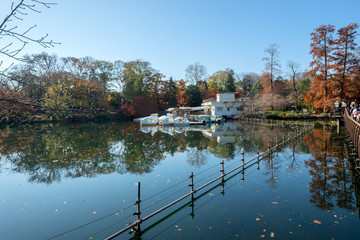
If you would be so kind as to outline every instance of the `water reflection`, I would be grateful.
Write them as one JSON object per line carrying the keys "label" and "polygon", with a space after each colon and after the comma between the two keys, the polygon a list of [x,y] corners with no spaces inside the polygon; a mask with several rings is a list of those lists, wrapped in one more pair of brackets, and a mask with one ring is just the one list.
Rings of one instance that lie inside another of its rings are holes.
{"label": "water reflection", "polygon": [[[0,171],[17,172],[23,172],[29,176],[28,181],[51,184],[64,178],[91,177],[104,174],[117,173],[143,174],[151,172],[168,155],[174,156],[175,153],[186,153],[188,165],[201,167],[208,162],[209,156],[213,156],[230,161],[240,155],[241,150],[254,155],[258,150],[266,152],[268,139],[282,138],[293,131],[293,126],[279,126],[238,122],[228,122],[222,125],[218,125],[191,127],[149,127],[139,129],[139,125],[131,123],[125,124],[121,123],[62,125],[63,124],[40,125],[0,129]],[[303,141],[290,144],[288,171],[294,171],[299,164],[295,157],[297,153],[311,153],[311,157],[305,163],[313,180],[309,183],[310,201],[317,207],[323,209],[332,209],[336,206],[351,210],[356,210],[356,201],[353,194],[352,183],[352,176],[348,166],[344,136],[336,134],[336,127],[324,125],[305,137]],[[265,168],[264,175],[267,176],[266,183],[272,188],[276,188],[278,180],[279,170],[283,164],[274,154],[269,161],[265,161]]]}
{"label": "water reflection", "polygon": [[312,181],[310,183],[310,189],[311,197],[310,202],[319,208],[329,210],[333,209],[335,204],[339,207],[344,209],[355,210],[355,200],[353,195],[352,182],[352,178],[346,155],[347,151],[345,143],[345,138],[340,136],[335,133],[336,129],[332,127],[324,125],[322,128],[315,129],[313,133],[305,137],[304,142],[309,146],[312,157],[308,160],[305,163],[312,177]]}
{"label": "water reflection", "polygon": [[151,127],[139,129],[138,124],[86,124],[64,125],[60,124],[40,125],[2,129],[0,133],[0,144],[1,164],[9,167],[8,171],[28,173],[30,182],[41,182],[50,184],[55,181],[59,181],[63,178],[94,177],[100,174],[119,173],[144,174],[152,171],[157,164],[169,154],[173,156],[177,152],[186,152],[189,165],[200,166],[206,164],[209,153],[217,157],[231,160],[243,150],[247,152],[255,152],[259,149],[265,149],[264,144],[269,136],[280,135],[282,130],[286,133],[287,129],[277,130],[250,124],[244,125],[240,123],[225,123],[222,127],[217,125],[194,127],[171,127],[165,128]]}

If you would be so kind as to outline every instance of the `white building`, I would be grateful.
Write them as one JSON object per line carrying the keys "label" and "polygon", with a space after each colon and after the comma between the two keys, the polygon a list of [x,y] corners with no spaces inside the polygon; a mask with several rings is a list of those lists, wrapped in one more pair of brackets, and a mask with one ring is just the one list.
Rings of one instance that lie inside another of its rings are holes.
{"label": "white building", "polygon": [[182,116],[186,113],[189,115],[220,115],[224,117],[231,118],[235,116],[242,110],[244,106],[248,105],[248,106],[252,104],[252,101],[248,98],[243,98],[235,99],[235,93],[220,93],[216,95],[216,99],[208,99],[204,100],[200,107],[189,107],[171,108],[166,111],[173,113],[174,116]]}
{"label": "white building", "polygon": [[221,93],[217,94],[216,99],[210,99],[204,100],[201,106],[205,108],[205,114],[210,115],[222,115],[222,116],[230,118],[235,116],[242,110],[245,105],[251,105],[251,100],[247,98],[245,98],[235,99],[235,93]]}

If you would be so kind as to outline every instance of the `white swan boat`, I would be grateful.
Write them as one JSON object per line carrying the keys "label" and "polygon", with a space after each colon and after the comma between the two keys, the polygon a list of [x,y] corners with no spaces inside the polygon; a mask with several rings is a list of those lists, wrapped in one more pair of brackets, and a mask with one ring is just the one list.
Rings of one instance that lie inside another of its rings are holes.
{"label": "white swan boat", "polygon": [[159,121],[159,119],[158,114],[151,114],[150,116],[146,117],[140,119],[140,124],[143,126],[154,126],[158,125]]}
{"label": "white swan boat", "polygon": [[187,114],[185,114],[184,117],[178,117],[173,120],[174,127],[175,126],[185,126],[190,125],[190,123],[188,119],[187,118]]}
{"label": "white swan boat", "polygon": [[168,115],[164,115],[160,117],[159,117],[158,121],[159,119],[159,125],[164,126],[168,126],[173,125],[174,121],[173,119],[173,115],[170,113],[166,114]]}
{"label": "white swan boat", "polygon": [[150,116],[139,119],[137,120],[140,122],[141,126],[154,126],[158,125],[163,126],[189,126],[190,124],[189,120],[187,118],[187,114],[184,115],[184,117],[178,117],[174,119],[173,120],[173,115],[170,113],[167,114],[160,117],[158,117],[158,114],[154,113],[156,114],[151,114]]}

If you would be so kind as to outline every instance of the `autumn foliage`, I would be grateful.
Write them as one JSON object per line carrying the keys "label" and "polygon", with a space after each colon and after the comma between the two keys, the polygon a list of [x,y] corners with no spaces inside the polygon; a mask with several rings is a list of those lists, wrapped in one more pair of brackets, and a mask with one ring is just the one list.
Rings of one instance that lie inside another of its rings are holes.
{"label": "autumn foliage", "polygon": [[356,80],[359,78],[360,59],[357,50],[357,45],[355,41],[357,33],[358,24],[350,24],[347,26],[339,29],[334,38],[335,27],[332,25],[323,25],[316,29],[312,33],[311,53],[313,60],[310,64],[310,68],[309,75],[312,80],[310,91],[305,96],[305,100],[312,103],[315,108],[323,108],[324,112],[337,101],[350,101],[359,96],[360,83]]}
{"label": "autumn foliage", "polygon": [[158,105],[155,99],[145,96],[137,96],[133,98],[133,100],[131,106],[134,111],[135,112],[134,117],[144,117],[149,115],[153,113],[157,113],[159,111],[158,106]]}
{"label": "autumn foliage", "polygon": [[35,111],[33,107],[33,104],[29,101],[30,100],[25,98],[22,92],[13,92],[8,90],[2,89],[0,89],[0,121],[6,122],[14,120],[15,117],[17,121],[21,121],[26,120],[25,116],[32,115]]}

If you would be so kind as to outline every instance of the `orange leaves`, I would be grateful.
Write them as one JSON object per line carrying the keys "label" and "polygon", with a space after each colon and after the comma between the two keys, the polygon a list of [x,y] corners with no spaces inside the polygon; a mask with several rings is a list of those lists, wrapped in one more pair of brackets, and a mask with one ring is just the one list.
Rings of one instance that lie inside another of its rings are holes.
{"label": "orange leaves", "polygon": [[349,24],[347,27],[341,28],[337,31],[337,39],[332,38],[335,30],[334,25],[323,25],[316,29],[311,34],[312,37],[311,52],[313,60],[310,64],[311,69],[309,73],[312,79],[311,89],[305,96],[305,101],[313,103],[314,107],[319,108],[328,109],[338,100],[342,101],[346,100],[350,100],[357,96],[360,91],[360,84],[356,81],[352,81],[358,77],[359,77],[358,66],[360,61],[359,56],[356,55],[356,46],[355,39],[357,32],[358,24]]}
{"label": "orange leaves", "polygon": [[317,220],[312,221],[316,224],[321,224],[321,222]]}
{"label": "orange leaves", "polygon": [[263,88],[263,95],[266,94],[270,93],[271,91],[271,83],[272,85],[270,78],[270,74],[268,73],[263,73],[261,77],[261,84]]}

